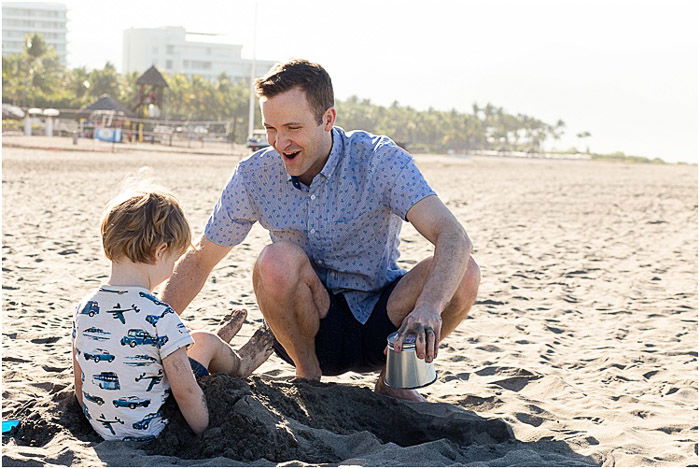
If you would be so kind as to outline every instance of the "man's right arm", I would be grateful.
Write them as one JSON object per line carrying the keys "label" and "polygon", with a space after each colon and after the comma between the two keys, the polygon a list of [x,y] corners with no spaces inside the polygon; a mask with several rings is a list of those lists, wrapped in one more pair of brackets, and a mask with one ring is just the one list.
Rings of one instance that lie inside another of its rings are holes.
{"label": "man's right arm", "polygon": [[203,235],[193,248],[189,249],[176,265],[173,275],[166,284],[161,299],[173,308],[180,315],[201,290],[213,268],[227,255],[231,248],[214,243]]}

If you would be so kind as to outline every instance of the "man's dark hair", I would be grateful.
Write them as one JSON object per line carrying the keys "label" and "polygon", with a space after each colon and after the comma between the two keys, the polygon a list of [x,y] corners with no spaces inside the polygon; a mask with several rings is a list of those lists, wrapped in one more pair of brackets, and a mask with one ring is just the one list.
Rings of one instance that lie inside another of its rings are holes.
{"label": "man's dark hair", "polygon": [[256,80],[256,96],[270,98],[299,86],[306,94],[307,101],[319,124],[321,124],[324,112],[334,106],[334,95],[330,77],[322,66],[304,59],[293,59],[285,63],[278,63],[270,69],[266,75]]}

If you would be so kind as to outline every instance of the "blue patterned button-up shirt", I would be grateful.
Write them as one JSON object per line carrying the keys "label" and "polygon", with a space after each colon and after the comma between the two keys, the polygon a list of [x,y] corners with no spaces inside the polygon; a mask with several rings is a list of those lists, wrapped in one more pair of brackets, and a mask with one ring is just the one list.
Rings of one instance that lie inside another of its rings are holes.
{"label": "blue patterned button-up shirt", "polygon": [[233,246],[242,242],[256,220],[269,231],[272,242],[285,241],[295,243],[305,251],[320,279],[333,294],[342,293],[356,319],[363,324],[367,321],[384,286],[405,273],[397,266],[400,227],[410,208],[420,200],[434,193],[417,168],[411,156],[387,137],[373,135],[361,131],[345,132],[340,126],[332,129],[332,148],[326,164],[308,187],[288,175],[279,154],[270,147],[259,151],[239,163],[215,207],[205,228],[205,235],[210,241],[223,246]]}

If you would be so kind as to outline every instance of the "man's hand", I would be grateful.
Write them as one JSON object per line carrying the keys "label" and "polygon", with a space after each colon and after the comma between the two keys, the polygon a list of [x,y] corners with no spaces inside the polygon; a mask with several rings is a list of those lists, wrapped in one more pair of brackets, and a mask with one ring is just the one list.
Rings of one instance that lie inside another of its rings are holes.
{"label": "man's hand", "polygon": [[415,343],[417,358],[424,359],[428,363],[432,362],[437,356],[441,333],[442,319],[438,311],[417,308],[412,311],[403,321],[398,331],[398,335],[394,343],[394,351],[400,352],[408,334],[413,333],[416,337],[416,343]]}

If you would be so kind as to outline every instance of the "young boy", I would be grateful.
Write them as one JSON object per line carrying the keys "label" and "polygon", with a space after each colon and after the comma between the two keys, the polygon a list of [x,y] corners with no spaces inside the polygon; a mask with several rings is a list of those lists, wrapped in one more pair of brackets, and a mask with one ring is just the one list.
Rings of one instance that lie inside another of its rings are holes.
{"label": "young boy", "polygon": [[247,376],[270,356],[272,349],[272,337],[269,331],[260,329],[237,354],[228,343],[240,328],[245,318],[245,311],[234,312],[234,318],[219,331],[219,335],[200,331],[190,333],[172,308],[155,297],[151,290],[171,276],[176,261],[191,243],[190,228],[177,201],[167,193],[152,191],[135,193],[111,204],[100,225],[104,250],[112,264],[111,275],[107,283],[81,301],[76,310],[73,323],[73,359],[76,397],[89,421],[98,434],[108,440],[144,440],[156,437],[167,423],[160,411],[168,395],[172,393],[185,419],[195,434],[200,434],[207,428],[209,419],[206,400],[195,379],[212,372],[224,373],[239,377]]}

